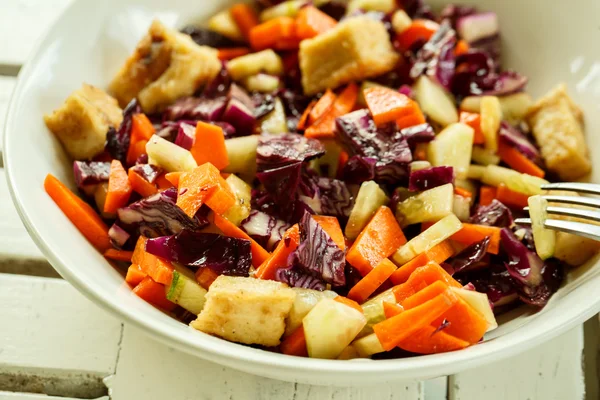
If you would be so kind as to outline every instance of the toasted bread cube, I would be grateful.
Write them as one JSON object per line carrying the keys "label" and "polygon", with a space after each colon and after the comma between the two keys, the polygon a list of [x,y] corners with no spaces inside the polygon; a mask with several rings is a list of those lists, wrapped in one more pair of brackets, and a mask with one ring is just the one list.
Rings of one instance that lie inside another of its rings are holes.
{"label": "toasted bread cube", "polygon": [[534,136],[540,146],[542,156],[546,163],[547,168],[558,175],[563,180],[577,180],[591,171],[591,164],[583,131],[583,113],[566,93],[566,86],[562,84],[540,99],[528,110],[527,119]]}
{"label": "toasted bread cube", "polygon": [[302,82],[305,93],[311,95],[329,88],[334,88],[343,84],[364,79],[382,74],[391,70],[395,67],[398,61],[398,56],[391,44],[388,33],[383,23],[364,16],[350,18],[328,31],[311,39],[303,40],[300,45],[300,66],[302,73]]}
{"label": "toasted bread cube", "polygon": [[286,285],[275,281],[238,277],[219,276],[212,284],[206,296],[206,301],[203,311],[199,314],[197,319],[190,324],[195,329],[235,342],[268,346],[278,346],[285,329],[285,319],[289,313],[295,298],[296,293]]}
{"label": "toasted bread cube", "polygon": [[110,127],[118,127],[122,120],[122,112],[115,99],[102,90],[91,85],[83,84],[82,88],[78,89],[69,96],[61,107],[49,114],[45,115],[44,119],[48,129],[56,135],[63,145],[68,154],[75,160],[85,160],[90,159],[103,151],[107,132]]}
{"label": "toasted bread cube", "polygon": [[197,45],[189,36],[167,28],[158,21],[153,21],[148,33],[140,42],[134,53],[126,62],[110,85],[110,90],[123,106],[137,96],[143,109],[147,113],[152,113],[160,111],[179,98],[190,95],[217,75],[221,68],[221,63],[218,58],[216,50],[209,47]]}

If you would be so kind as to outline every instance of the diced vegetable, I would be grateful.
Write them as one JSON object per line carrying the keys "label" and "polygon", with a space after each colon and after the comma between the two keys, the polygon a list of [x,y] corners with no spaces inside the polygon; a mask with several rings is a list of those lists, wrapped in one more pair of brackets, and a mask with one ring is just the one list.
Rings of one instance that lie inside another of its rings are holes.
{"label": "diced vegetable", "polygon": [[489,247],[488,245],[487,251],[492,254],[498,254],[500,246],[500,228],[482,225],[464,223],[462,228],[458,232],[451,236],[451,239],[467,246],[477,243],[488,237],[490,238]]}
{"label": "diced vegetable", "polygon": [[168,172],[183,171],[189,171],[196,167],[197,163],[191,153],[183,148],[176,145],[156,135],[153,135],[146,145],[146,152],[155,165],[159,166]]}
{"label": "diced vegetable", "polygon": [[297,45],[295,31],[296,24],[294,19],[286,16],[281,16],[266,21],[254,27],[250,32],[249,40],[252,48],[257,51],[276,47],[281,42],[294,41],[297,49]]}
{"label": "diced vegetable", "polygon": [[488,165],[480,179],[484,184],[497,187],[501,184],[508,182],[508,180],[514,176],[519,176],[520,174],[514,170],[494,165]]}
{"label": "diced vegetable", "polygon": [[133,287],[137,286],[147,275],[147,274],[141,271],[138,265],[132,264],[131,264],[127,271],[127,273],[125,279],[126,282]]}
{"label": "diced vegetable", "polygon": [[394,273],[397,268],[392,262],[387,259],[384,259],[374,268],[360,281],[356,285],[352,287],[348,294],[349,298],[359,303],[363,303]]}
{"label": "diced vegetable", "polygon": [[528,201],[530,218],[532,222],[532,229],[536,252],[543,261],[553,256],[556,244],[556,231],[544,228],[545,220],[548,218],[546,209],[548,205],[548,203],[546,199],[538,195],[529,197]]}
{"label": "diced vegetable", "polygon": [[156,185],[149,182],[132,169],[129,170],[128,177],[132,190],[139,194],[143,197],[148,197],[158,192]]}
{"label": "diced vegetable", "polygon": [[414,87],[416,99],[420,106],[422,111],[432,120],[443,126],[449,125],[458,121],[458,113],[453,101],[448,93],[439,85],[435,83],[426,76],[421,76],[417,81]]}
{"label": "diced vegetable", "polygon": [[259,92],[270,93],[276,91],[280,86],[280,78],[276,76],[263,73],[258,73],[258,74],[246,77],[242,81],[243,86],[250,91],[255,91]]}
{"label": "diced vegetable", "polygon": [[437,221],[451,214],[453,210],[454,190],[454,186],[450,183],[427,190],[415,196],[409,198],[397,205],[396,212],[396,216],[402,227],[422,222],[430,222]]}
{"label": "diced vegetable", "polygon": [[308,354],[306,346],[306,340],[304,330],[302,326],[300,326],[286,338],[282,341],[280,345],[280,349],[282,354],[305,357],[308,357]]}
{"label": "diced vegetable", "polygon": [[[356,84],[350,82],[344,89],[335,99],[330,108],[326,111],[310,126],[305,130],[305,136],[314,138],[325,139],[333,138],[336,125],[336,121],[338,117],[341,117],[350,112],[354,108],[358,95],[358,88]],[[314,106],[317,108],[318,104]]]}
{"label": "diced vegetable", "polygon": [[463,222],[467,222],[470,217],[470,198],[455,194],[454,196],[453,207],[452,211],[457,217],[457,218]]}
{"label": "diced vegetable", "polygon": [[282,102],[278,96],[275,100],[275,105],[273,111],[268,114],[259,121],[259,125],[262,133],[271,134],[280,134],[288,132],[285,110]]}
{"label": "diced vegetable", "polygon": [[199,121],[197,123],[194,143],[190,150],[191,153],[198,165],[202,165],[206,163],[210,163],[220,170],[223,170],[229,163],[228,153],[225,144],[225,138],[222,129],[218,126]]}
{"label": "diced vegetable", "polygon": [[394,32],[398,35],[402,34],[405,31],[411,26],[412,22],[411,18],[407,15],[405,11],[400,9],[395,11],[392,17],[392,25]]}
{"label": "diced vegetable", "polygon": [[337,297],[337,293],[329,290],[321,291],[299,288],[292,288],[296,294],[294,302],[286,320],[286,330],[284,336],[290,336],[297,328],[301,327],[304,318],[321,299],[327,298],[332,299]]}
{"label": "diced vegetable", "polygon": [[354,12],[358,10],[371,11],[378,11],[386,13],[390,13],[396,8],[396,4],[395,0],[350,0],[347,6],[347,13],[349,14]]}
{"label": "diced vegetable", "polygon": [[222,215],[224,217],[238,227],[243,220],[249,216],[251,208],[251,186],[239,178],[234,174],[231,175],[225,179],[235,198],[235,204]]}
{"label": "diced vegetable", "polygon": [[477,165],[470,165],[467,174],[469,179],[474,179],[481,180],[486,170],[486,167]]}
{"label": "diced vegetable", "polygon": [[486,294],[477,292],[472,290],[468,290],[456,288],[450,288],[453,292],[470,306],[484,317],[488,324],[486,332],[490,331],[497,328],[498,324],[495,317],[488,298]]}
{"label": "diced vegetable", "polygon": [[439,264],[444,262],[449,258],[453,256],[455,252],[454,249],[447,239],[414,258],[410,261],[398,268],[390,278],[391,283],[398,285],[408,281],[414,271],[418,268],[426,266],[428,263],[433,262]]}
{"label": "diced vegetable", "polygon": [[249,181],[253,179],[256,172],[256,152],[259,138],[256,134],[250,136],[234,138],[225,140],[225,145],[230,163],[224,170],[224,172],[239,174],[244,180]]}
{"label": "diced vegetable", "polygon": [[173,278],[170,286],[167,287],[166,298],[174,303],[179,305],[188,311],[194,314],[198,314],[201,312],[205,302],[205,297],[207,290],[200,286],[196,281],[194,274],[182,267],[176,269],[173,273]]}
{"label": "diced vegetable", "polygon": [[241,31],[236,23],[233,19],[228,9],[226,9],[210,18],[208,21],[208,28],[225,36],[235,41],[243,41],[244,37]]}
{"label": "diced vegetable", "polygon": [[503,143],[499,143],[498,154],[500,158],[505,163],[515,170],[519,172],[540,178],[544,178],[545,174],[544,170],[539,167],[533,162],[515,148]]}
{"label": "diced vegetable", "polygon": [[463,18],[458,19],[456,26],[457,32],[463,39],[470,43],[473,43],[481,39],[497,35],[499,31],[499,26],[497,14],[492,12],[487,12],[483,13],[478,13],[462,17]]}
{"label": "diced vegetable", "polygon": [[372,333],[353,342],[353,346],[358,353],[360,357],[369,357],[375,354],[381,353],[385,351],[380,342],[379,339],[375,333]]}
{"label": "diced vegetable", "polygon": [[526,174],[515,173],[508,178],[505,183],[508,188],[516,192],[524,194],[528,196],[542,194],[541,184],[542,185],[550,183],[544,179]]}
{"label": "diced vegetable", "polygon": [[488,150],[495,152],[498,150],[498,133],[502,119],[502,111],[500,103],[497,97],[489,96],[484,96],[481,100],[481,130],[485,140],[484,147]]}
{"label": "diced vegetable", "polygon": [[404,51],[409,51],[414,44],[421,41],[426,43],[433,36],[440,26],[436,22],[426,19],[414,19],[407,28],[402,30],[400,34],[396,36],[396,39],[399,43],[400,48]]}
{"label": "diced vegetable", "polygon": [[260,279],[275,279],[275,275],[278,269],[287,267],[288,258],[297,248],[300,243],[300,234],[298,225],[296,224],[286,231],[282,239],[272,253],[270,258],[263,263],[256,271],[255,276]]}
{"label": "diced vegetable", "polygon": [[258,17],[255,10],[249,5],[244,3],[238,3],[230,8],[230,13],[231,17],[235,22],[238,26],[244,37],[248,39],[250,30],[259,24]]}
{"label": "diced vegetable", "polygon": [[309,5],[301,8],[296,19],[296,29],[295,33],[299,39],[310,39],[335,27],[337,23],[337,21],[314,6]]}
{"label": "diced vegetable", "polygon": [[[417,104],[405,95],[393,89],[379,86],[368,88],[363,93],[366,103],[377,126],[380,126],[390,122],[396,121],[402,118],[408,117],[420,112]],[[424,123],[424,120],[419,123]]]}
{"label": "diced vegetable", "polygon": [[238,81],[242,80],[244,78],[255,75],[262,72],[274,75],[282,75],[284,71],[282,60],[273,50],[269,49],[236,58],[227,62],[227,69],[233,80]]}
{"label": "diced vegetable", "polygon": [[356,198],[355,204],[350,215],[345,231],[346,236],[350,239],[355,239],[367,224],[371,218],[381,206],[386,204],[389,200],[384,191],[374,181],[369,181],[362,184]]}
{"label": "diced vegetable", "polygon": [[260,14],[260,19],[262,22],[279,17],[289,17],[293,18],[297,16],[298,12],[307,2],[307,0],[289,0],[265,9]]}
{"label": "diced vegetable", "polygon": [[179,184],[179,192],[176,203],[188,216],[193,217],[203,204],[205,204],[218,214],[223,214],[236,204],[235,197],[226,181],[221,176],[217,168],[208,162],[181,176]]}
{"label": "diced vegetable", "polygon": [[147,276],[133,289],[133,293],[134,293],[146,301],[164,310],[169,311],[176,307],[176,304],[168,300],[165,293],[165,285],[155,282],[151,277]]}
{"label": "diced vegetable", "polygon": [[418,171],[427,169],[431,167],[431,165],[428,161],[422,160],[418,160],[411,163],[410,164],[410,169],[411,173]]}
{"label": "diced vegetable", "polygon": [[457,177],[463,179],[467,177],[468,168],[470,164],[474,133],[473,129],[467,125],[460,123],[447,126],[442,132],[440,132],[433,141],[429,143],[428,152],[428,159],[433,166],[452,166]]}
{"label": "diced vegetable", "polygon": [[246,233],[226,219],[216,214],[214,216],[214,222],[217,228],[221,230],[225,236],[241,239],[249,240],[251,244],[252,262],[255,268],[257,268],[265,261],[269,258],[270,254]]}
{"label": "diced vegetable", "polygon": [[493,151],[491,151],[479,146],[473,146],[472,151],[472,156],[471,154],[472,161],[478,164],[487,166],[488,165],[498,165],[500,162],[500,157],[496,155]]}
{"label": "diced vegetable", "polygon": [[[527,111],[533,103],[533,101],[530,95],[526,93],[517,93],[498,97],[501,105],[503,119],[514,125],[522,121],[525,117]],[[466,111],[477,113],[479,113],[481,109],[481,96],[473,96],[464,98],[460,105],[460,109]]]}

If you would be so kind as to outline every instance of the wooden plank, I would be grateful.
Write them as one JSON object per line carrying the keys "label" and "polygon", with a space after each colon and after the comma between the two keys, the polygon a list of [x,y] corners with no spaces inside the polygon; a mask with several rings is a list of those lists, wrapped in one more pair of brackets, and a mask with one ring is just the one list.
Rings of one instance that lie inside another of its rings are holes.
{"label": "wooden plank", "polygon": [[433,379],[424,382],[424,398],[427,400],[447,400],[448,396],[448,377],[441,377]]}
{"label": "wooden plank", "polygon": [[[0,400],[78,400],[80,399],[62,397],[48,396],[44,394],[19,393],[13,392],[4,392],[0,391]],[[94,400],[110,400],[109,396],[103,396]]]}
{"label": "wooden plank", "polygon": [[278,381],[235,371],[192,356],[158,343],[132,327],[126,326],[116,374],[106,380],[113,400],[129,400],[134,398],[147,399],[161,399],[165,398],[190,399],[195,398],[239,400],[254,399],[303,400],[384,399],[424,400],[422,384],[418,383],[411,384],[381,385],[358,388],[342,388],[304,385]]}
{"label": "wooden plank", "polygon": [[513,399],[518,400],[533,399],[556,400],[583,400],[585,393],[585,387],[583,379],[582,365],[583,332],[580,326],[559,337],[510,359],[495,363],[455,375],[450,378],[449,392],[449,400],[501,400]]}
{"label": "wooden plank", "polygon": [[16,83],[16,78],[10,77],[0,76],[0,150],[2,147],[2,136],[4,131],[4,127],[5,119],[9,101],[14,87]]}
{"label": "wooden plank", "polygon": [[586,398],[590,400],[595,399],[600,399],[600,318],[597,315],[589,320],[584,324],[584,353],[583,351],[586,391]]}

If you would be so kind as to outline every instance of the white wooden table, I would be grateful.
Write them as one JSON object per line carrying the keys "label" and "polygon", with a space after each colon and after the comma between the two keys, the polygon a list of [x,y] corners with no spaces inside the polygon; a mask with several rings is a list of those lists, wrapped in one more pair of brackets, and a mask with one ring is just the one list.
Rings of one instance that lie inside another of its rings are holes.
{"label": "white wooden table", "polygon": [[[313,400],[338,399],[472,400],[581,399],[596,400],[600,398],[598,390],[598,318],[594,319],[562,336],[509,360],[455,375],[425,382],[409,383],[401,382],[362,388],[344,388],[322,387],[275,381],[246,374],[192,357],[157,342],[105,312],[90,302],[57,275],[30,240],[12,205],[3,172],[0,176],[0,400],[17,399],[112,399],[116,400],[253,399],[309,399]],[[0,127],[4,125],[6,107],[19,70],[37,38],[71,0],[0,0]]]}

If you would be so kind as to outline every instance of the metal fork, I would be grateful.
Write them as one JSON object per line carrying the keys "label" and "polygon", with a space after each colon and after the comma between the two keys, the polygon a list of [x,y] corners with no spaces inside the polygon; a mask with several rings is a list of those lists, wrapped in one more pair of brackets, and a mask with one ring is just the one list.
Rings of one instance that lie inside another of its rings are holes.
{"label": "metal fork", "polygon": [[[554,219],[547,219],[544,224],[546,228],[574,234],[600,241],[600,226],[579,222]],[[552,214],[579,218],[593,221],[600,222],[600,211],[556,206],[548,206],[546,210],[548,214]],[[540,186],[542,190],[556,190],[577,192],[596,195],[600,195],[600,184],[580,183],[553,183]],[[580,196],[545,195],[541,196],[549,202],[586,206],[600,209],[600,199]],[[531,219],[527,218],[520,218],[515,220],[516,224],[531,225]],[[529,207],[525,207],[524,210],[528,211]]]}

